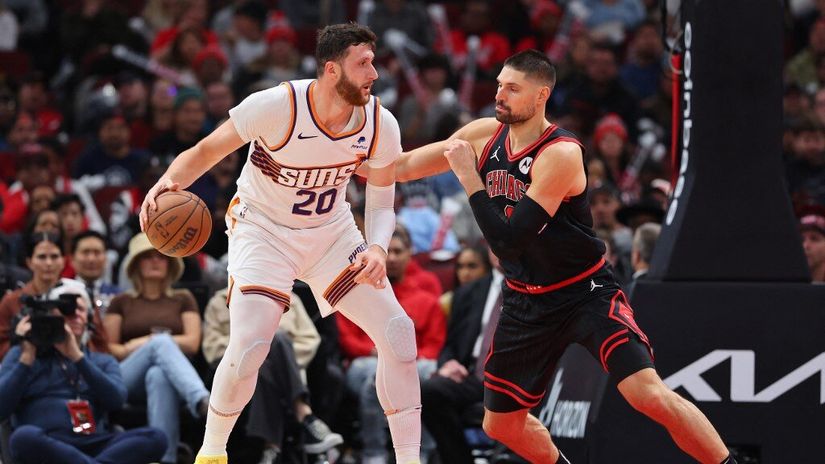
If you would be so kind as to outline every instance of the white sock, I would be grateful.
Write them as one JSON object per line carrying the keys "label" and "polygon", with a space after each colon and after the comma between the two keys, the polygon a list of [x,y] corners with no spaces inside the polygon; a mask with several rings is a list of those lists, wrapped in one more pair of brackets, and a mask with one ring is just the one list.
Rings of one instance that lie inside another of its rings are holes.
{"label": "white sock", "polygon": [[240,414],[240,410],[229,414],[218,412],[210,405],[209,412],[208,412],[203,444],[198,454],[202,456],[219,456],[226,455],[226,445],[232,430]]}
{"label": "white sock", "polygon": [[421,407],[417,406],[393,413],[388,415],[387,418],[395,452],[397,464],[403,464],[418,463],[420,459],[421,421]]}

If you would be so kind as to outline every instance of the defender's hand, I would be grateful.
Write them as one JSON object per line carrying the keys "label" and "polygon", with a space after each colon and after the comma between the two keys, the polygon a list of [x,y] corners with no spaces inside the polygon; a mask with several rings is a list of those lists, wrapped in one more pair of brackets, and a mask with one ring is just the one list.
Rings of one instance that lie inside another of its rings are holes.
{"label": "defender's hand", "polygon": [[354,262],[350,267],[351,270],[362,269],[355,277],[354,281],[359,284],[368,284],[378,289],[386,288],[386,253],[379,245],[371,245],[367,250],[357,255]]}
{"label": "defender's hand", "polygon": [[468,176],[474,176],[478,177],[478,173],[476,168],[477,160],[473,147],[469,142],[460,139],[456,139],[448,142],[444,155],[453,171],[460,180],[468,178]]}
{"label": "defender's hand", "polygon": [[139,217],[141,230],[145,232],[148,221],[148,214],[157,210],[156,198],[162,193],[169,191],[176,191],[180,188],[179,184],[165,177],[161,177],[158,181],[148,192],[141,206]]}

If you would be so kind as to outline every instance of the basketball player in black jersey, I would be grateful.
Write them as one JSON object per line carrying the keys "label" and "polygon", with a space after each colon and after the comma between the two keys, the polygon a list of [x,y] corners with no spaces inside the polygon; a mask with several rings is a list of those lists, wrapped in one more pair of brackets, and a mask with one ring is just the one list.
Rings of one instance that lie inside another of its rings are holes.
{"label": "basketball player in black jersey", "polygon": [[447,140],[430,144],[403,155],[395,167],[398,180],[410,180],[453,170],[466,190],[476,219],[494,253],[500,258],[505,276],[503,307],[484,371],[485,432],[532,463],[567,463],[541,422],[527,412],[541,401],[556,363],[571,342],[585,346],[617,383],[619,391],[633,407],[667,428],[679,448],[705,464],[735,463],[713,426],[695,406],[670,390],[655,372],[650,342],[635,322],[631,308],[603,258],[604,244],[594,235],[587,197],[587,181],[580,143],[573,134],[547,121],[544,108],[555,83],[555,68],[544,55],[532,49],[509,57],[497,79],[496,117],[476,120],[463,127]]}

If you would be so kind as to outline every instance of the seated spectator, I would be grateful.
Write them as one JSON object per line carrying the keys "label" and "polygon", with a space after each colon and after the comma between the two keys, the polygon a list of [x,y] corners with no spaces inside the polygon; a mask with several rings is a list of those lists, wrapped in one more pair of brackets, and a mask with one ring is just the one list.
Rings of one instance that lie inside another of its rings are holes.
{"label": "seated spectator", "polygon": [[[608,114],[597,121],[593,138],[593,155],[602,160],[606,169],[605,173],[608,182],[621,188],[621,193],[630,193],[633,186],[632,180],[628,178],[626,171],[631,155],[627,129],[621,118],[616,114]],[[639,194],[634,190],[632,193]]]}
{"label": "seated spectator", "polygon": [[145,147],[148,147],[155,138],[173,129],[174,119],[174,107],[175,97],[177,90],[176,86],[167,80],[159,78],[157,78],[152,85],[150,96],[150,113],[149,118],[150,122],[149,135]]}
{"label": "seated spectator", "polygon": [[57,135],[61,127],[63,119],[63,115],[58,111],[49,105],[50,96],[48,90],[48,83],[45,76],[41,73],[35,71],[25,76],[18,90],[18,103],[20,111],[34,116],[37,122],[38,133],[40,137],[48,137]]}
{"label": "seated spectator", "polygon": [[219,123],[229,117],[228,110],[235,106],[236,102],[235,97],[231,88],[228,84],[222,81],[215,81],[205,86],[207,118],[206,123],[210,131],[219,125]]}
{"label": "seated spectator", "polygon": [[[59,195],[52,203],[52,209],[56,211],[60,218],[61,230],[61,234],[64,241],[63,248],[68,253],[71,248],[71,244],[75,237],[85,229],[84,206],[78,195],[73,194]],[[66,261],[62,276],[72,278],[75,276],[75,271],[71,261],[71,256],[67,254]]]}
{"label": "seated spectator", "polygon": [[16,175],[16,181],[7,188],[0,183],[0,199],[4,207],[0,213],[0,231],[10,234],[21,231],[25,223],[29,208],[30,194],[36,187],[53,184],[48,165],[49,161],[39,145],[31,144],[22,147],[20,152],[15,155]]}
{"label": "seated spectator", "polygon": [[593,187],[589,195],[589,201],[594,224],[594,229],[605,229],[611,234],[615,247],[613,252],[620,257],[625,255],[629,256],[632,239],[632,233],[630,229],[618,221],[617,214],[622,205],[618,191],[615,187],[610,184],[605,184]]}
{"label": "seated spectator", "polygon": [[[489,258],[489,252],[486,246],[475,246],[473,247],[465,247],[458,253],[455,263],[455,276],[454,281],[457,288],[486,275],[492,271],[492,265]],[[439,302],[446,316],[449,317],[452,304],[452,300],[454,292],[451,290],[444,293],[440,298]]]}
{"label": "seated spectator", "polygon": [[39,139],[38,128],[38,123],[34,115],[24,111],[18,111],[13,120],[5,136],[5,145],[4,150],[12,153],[19,152],[24,145],[37,143]]}
{"label": "seated spectator", "polygon": [[437,443],[437,450],[442,463],[459,464],[472,464],[474,460],[464,432],[463,416],[471,407],[483,402],[483,364],[492,339],[501,309],[503,279],[498,259],[490,252],[488,256],[493,266],[493,273],[455,289],[445,345],[438,355],[438,371],[432,377],[422,377],[422,421]]}
{"label": "seated spectator", "polygon": [[206,89],[210,84],[221,83],[229,79],[231,75],[228,70],[228,60],[222,49],[217,44],[208,45],[201,49],[195,57],[192,66],[200,88]]}
{"label": "seated spectator", "polygon": [[584,5],[590,10],[585,25],[598,36],[609,40],[616,45],[624,40],[626,31],[634,29],[645,17],[645,10],[641,0],[584,0]]}
{"label": "seated spectator", "polygon": [[789,189],[792,195],[801,194],[807,195],[819,203],[825,203],[825,126],[812,119],[806,119],[793,128],[794,133],[791,148],[791,152],[786,154],[785,165],[785,173]]}
{"label": "seated spectator", "polygon": [[150,143],[150,151],[162,159],[165,164],[169,163],[181,152],[195,145],[204,136],[203,129],[206,118],[205,106],[201,92],[191,88],[180,88],[174,100],[173,125],[172,129],[168,132],[159,136]]}
{"label": "seated spectator", "polygon": [[[317,454],[325,452],[343,442],[341,435],[331,432],[326,424],[314,415],[309,404],[309,393],[304,380],[306,368],[313,358],[320,343],[320,337],[299,296],[293,293],[288,307],[281,319],[267,356],[258,373],[258,379],[255,391],[246,409],[248,413],[245,429],[247,436],[261,438],[265,443],[261,464],[275,463],[278,455],[282,453],[285,432],[295,423],[300,424],[302,429],[304,449],[307,453]],[[230,313],[227,303],[228,290],[224,289],[215,294],[206,307],[203,346],[204,357],[215,370],[229,343]]]}
{"label": "seated spectator", "polygon": [[455,91],[448,87],[448,81],[450,77],[450,65],[446,56],[431,54],[418,61],[418,70],[422,86],[422,95],[410,94],[402,101],[398,115],[399,125],[402,129],[402,136],[406,143],[416,142],[424,144],[435,140],[436,126],[445,114],[459,115],[461,111]]}
{"label": "seated spectator", "polygon": [[518,52],[530,49],[536,49],[549,55],[553,48],[555,39],[559,30],[559,27],[565,11],[555,2],[551,0],[538,0],[530,10],[530,25],[533,33],[530,35],[521,39],[517,44],[514,52]]}
{"label": "seated spectator", "polygon": [[263,3],[257,0],[249,0],[238,5],[234,10],[231,29],[226,34],[227,43],[224,45],[228,52],[231,67],[234,72],[262,57],[266,53],[267,45],[265,38],[268,9]]}
{"label": "seated spectator", "polygon": [[631,263],[633,270],[632,280],[626,287],[627,298],[631,298],[637,282],[640,280],[645,280],[648,272],[655,245],[659,237],[661,230],[661,225],[657,223],[644,223],[635,230],[631,254]]}
{"label": "seated spectator", "polygon": [[815,89],[817,80],[815,60],[817,56],[825,53],[825,19],[819,19],[810,27],[807,46],[791,58],[785,65],[784,74],[788,82],[794,82],[805,90]]}
{"label": "seated spectator", "polygon": [[85,176],[102,176],[105,186],[123,186],[132,184],[137,181],[140,168],[148,154],[142,150],[135,149],[130,145],[131,129],[123,115],[118,111],[112,111],[102,117],[99,123],[97,134],[97,140],[89,146],[85,152],[80,155],[74,167],[73,177],[78,178]]}
{"label": "seated spectator", "polygon": [[800,220],[800,229],[803,240],[803,248],[811,274],[812,282],[819,283],[825,283],[825,208],[819,206],[804,212]]}
{"label": "seated spectator", "polygon": [[661,201],[649,194],[645,194],[638,201],[624,206],[617,211],[616,216],[619,222],[627,226],[634,232],[642,225],[646,223],[650,223],[661,224],[667,211],[662,207]]}
{"label": "seated spectator", "polygon": [[149,123],[149,103],[147,83],[138,75],[131,71],[123,71],[116,76],[114,83],[117,89],[119,100],[118,110],[123,116],[129,127],[131,147],[140,149],[146,149],[151,137],[152,129]]}
{"label": "seated spectator", "polygon": [[[355,323],[336,314],[341,347],[350,364],[347,373],[347,383],[349,390],[359,397],[359,413],[363,446],[362,464],[382,464],[387,462],[387,435],[386,431],[387,421],[376,394],[375,375],[378,364],[377,351],[372,341]],[[403,228],[397,226],[389,245],[387,260],[387,276],[402,307],[414,322],[418,357],[417,365],[420,378],[428,378],[435,370],[437,356],[444,343],[446,322],[436,296],[422,289],[405,276],[406,267],[411,261],[411,241]]]}
{"label": "seated spectator", "polygon": [[194,71],[193,65],[196,57],[203,48],[208,45],[198,28],[194,27],[182,28],[176,32],[170,45],[162,52],[158,54],[158,60],[164,65],[172,69],[177,73],[176,84],[186,86],[193,87],[198,84]]}
{"label": "seated spectator", "polygon": [[145,234],[140,233],[129,242],[129,253],[125,259],[125,269],[135,289],[113,298],[104,319],[110,350],[120,363],[130,403],[147,403],[148,424],[165,431],[169,444],[161,462],[175,462],[180,433],[179,418],[180,403],[184,401],[193,417],[206,417],[209,393],[187,357],[196,354],[200,346],[201,320],[195,299],[188,290],[174,290],[170,287],[183,273],[182,259],[164,256],[154,249]]}
{"label": "seated spectator", "polygon": [[[480,40],[479,49],[477,55],[477,67],[483,73],[493,74],[510,54],[510,47],[509,40],[502,34],[495,30],[490,3],[484,0],[471,0],[465,3],[460,19],[459,25],[451,30],[451,43],[453,55],[453,63],[456,68],[463,69],[466,63],[468,51],[467,41],[470,36],[477,36]],[[438,49],[442,54],[446,51],[443,44],[439,44]]]}
{"label": "seated spectator", "polygon": [[98,310],[104,315],[112,298],[121,293],[121,289],[108,281],[105,277],[107,270],[107,259],[106,238],[97,231],[84,231],[73,238],[72,245],[72,261],[74,265],[76,274],[75,279],[83,284],[94,309]]}
{"label": "seated spectator", "polygon": [[[639,104],[635,96],[628,91],[619,79],[619,56],[614,48],[605,44],[594,44],[587,53],[584,75],[571,83],[559,110],[558,116],[565,116],[575,127],[582,137],[592,133],[593,126],[600,116],[609,113],[617,113],[626,125],[631,138],[635,137],[636,124],[639,116]],[[565,128],[570,125],[565,123]]]}
{"label": "seated spectator", "polygon": [[369,15],[366,25],[378,36],[377,49],[377,55],[382,56],[389,52],[388,45],[384,40],[386,32],[391,29],[397,30],[406,34],[408,38],[427,49],[431,49],[434,41],[434,30],[426,9],[417,1],[400,0],[376,2],[375,7]]}
{"label": "seated spectator", "polygon": [[59,277],[64,265],[62,246],[62,239],[55,233],[38,232],[28,237],[25,246],[26,265],[32,273],[32,279],[21,288],[6,294],[0,301],[0,359],[9,351],[12,319],[21,311],[22,305],[20,300],[23,295],[28,295],[38,297],[45,295],[54,288],[61,285],[77,285],[76,283]]}
{"label": "seated spectator", "polygon": [[660,34],[660,26],[652,20],[648,20],[641,23],[636,29],[629,46],[628,62],[622,66],[620,73],[622,81],[639,99],[643,101],[642,106],[648,106],[643,102],[656,95],[659,89],[659,82],[662,77],[662,57],[664,49]]}
{"label": "seated spectator", "polygon": [[[412,249],[414,254],[429,252],[442,249],[454,253],[460,249],[457,238],[451,229],[443,225],[441,215],[435,208],[438,203],[429,180],[417,180],[402,184],[399,188],[402,205],[397,212],[397,219],[399,223],[404,225],[405,230],[412,238]],[[442,294],[439,290],[438,295]]]}
{"label": "seated spectator", "polygon": [[30,216],[51,208],[52,203],[56,197],[56,193],[53,187],[49,185],[39,185],[30,192],[29,207],[29,214]]}
{"label": "seated spectator", "polygon": [[277,85],[281,82],[306,77],[301,69],[302,62],[300,53],[297,47],[297,36],[294,30],[287,25],[277,25],[269,30],[266,35],[267,49],[266,53],[258,59],[249,63],[238,71],[233,82],[233,88],[237,94],[248,94],[254,89],[271,87]]}
{"label": "seated spectator", "polygon": [[[150,427],[140,428],[114,434],[106,418],[106,412],[121,408],[126,398],[126,389],[117,362],[106,350],[105,337],[101,331],[99,321],[89,321],[90,313],[87,299],[77,295],[77,306],[73,313],[64,315],[57,309],[52,309],[52,315],[64,319],[64,340],[50,345],[36,345],[27,338],[32,330],[32,322],[29,315],[24,316],[15,327],[15,335],[20,338],[19,344],[11,349],[0,367],[0,421],[11,417],[14,428],[9,441],[10,452],[16,461],[24,464],[37,464],[45,462],[57,464],[94,463],[124,463],[145,464],[159,460],[166,446],[166,439],[161,431]],[[48,295],[51,299],[73,292],[59,287]]]}

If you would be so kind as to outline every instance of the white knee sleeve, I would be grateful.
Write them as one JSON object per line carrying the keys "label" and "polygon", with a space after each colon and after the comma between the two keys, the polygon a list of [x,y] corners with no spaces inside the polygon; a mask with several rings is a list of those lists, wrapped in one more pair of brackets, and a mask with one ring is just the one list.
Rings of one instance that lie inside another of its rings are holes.
{"label": "white knee sleeve", "polygon": [[392,317],[387,323],[385,334],[389,346],[394,355],[402,362],[411,362],[416,360],[417,356],[417,352],[414,323],[407,315]]}

